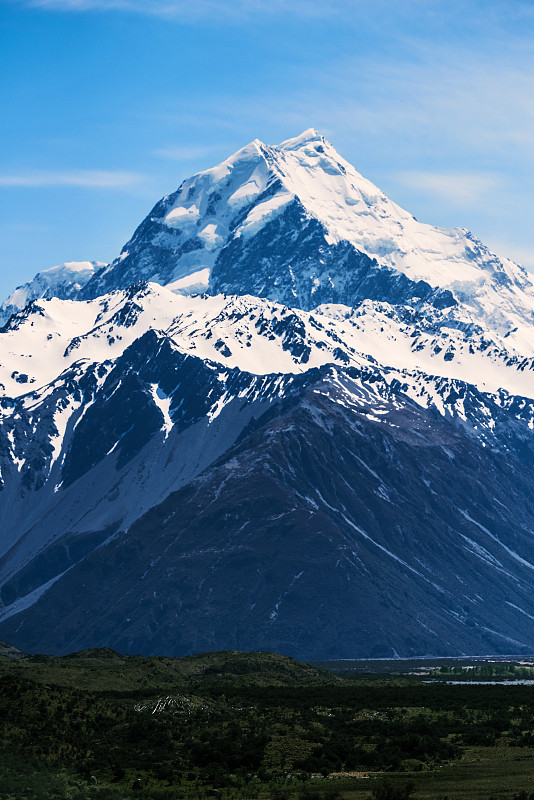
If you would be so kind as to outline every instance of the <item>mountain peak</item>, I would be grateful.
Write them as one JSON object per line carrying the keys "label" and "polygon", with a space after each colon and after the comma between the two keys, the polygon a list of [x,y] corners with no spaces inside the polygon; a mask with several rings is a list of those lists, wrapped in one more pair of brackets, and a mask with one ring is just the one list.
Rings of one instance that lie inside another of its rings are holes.
{"label": "mountain peak", "polygon": [[[304,309],[326,302],[354,302],[368,298],[394,301],[393,293],[370,293],[369,280],[360,287],[358,275],[365,260],[366,270],[375,273],[372,283],[414,287],[414,297],[420,297],[422,288],[449,292],[450,298],[463,304],[470,321],[483,319],[502,334],[534,319],[534,287],[531,278],[507,260],[501,260],[464,229],[443,229],[418,221],[348,163],[317,130],[310,127],[297,136],[272,146],[255,139],[219,164],[185,180],[176,192],[162,199],[141,224],[111,267],[96,274],[80,294],[92,298],[143,279],[164,285],[179,294],[226,292],[232,294],[252,293]],[[353,285],[349,295],[339,287]],[[300,241],[299,266],[295,241]]]}
{"label": "mountain peak", "polygon": [[299,136],[287,139],[279,144],[276,149],[283,150],[293,150],[298,149],[304,145],[314,142],[320,142],[324,141],[324,137],[317,132],[315,128],[308,128],[299,135]]}

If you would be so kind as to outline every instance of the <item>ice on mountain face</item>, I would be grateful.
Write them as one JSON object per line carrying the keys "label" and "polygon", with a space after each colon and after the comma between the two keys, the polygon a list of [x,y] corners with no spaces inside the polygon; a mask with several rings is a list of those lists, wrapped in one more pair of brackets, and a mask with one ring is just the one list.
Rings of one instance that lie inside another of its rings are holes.
{"label": "ice on mountain face", "polygon": [[188,208],[182,207],[174,208],[165,218],[164,223],[170,227],[175,227],[182,230],[195,227],[200,217],[199,209],[196,205],[192,205]]}
{"label": "ice on mountain face", "polygon": [[202,228],[198,235],[198,236],[204,243],[205,247],[208,251],[217,249],[223,242],[223,237],[218,232],[216,224],[212,223]]}
{"label": "ice on mountain face", "polygon": [[259,143],[252,143],[216,167],[186,180],[175,193],[162,199],[138,228],[118,259],[87,286],[84,297],[94,297],[116,288],[123,288],[140,279],[176,286],[182,294],[190,284],[196,292],[196,281],[191,280],[180,286],[176,282],[205,270],[211,270],[222,247],[226,244],[237,215],[268,193],[273,176],[264,158]]}
{"label": "ice on mountain face", "polygon": [[236,236],[250,236],[257,232],[295,198],[289,193],[281,193],[272,197],[253,207],[242,223],[237,229]]}
{"label": "ice on mountain face", "polygon": [[177,294],[189,295],[196,294],[200,294],[208,291],[209,285],[209,278],[210,270],[206,268],[183,278],[177,280],[166,285],[167,289]]}
{"label": "ice on mountain face", "polygon": [[83,286],[93,277],[96,271],[107,265],[101,262],[89,261],[82,262],[68,262],[37,273],[32,281],[18,287],[14,291],[0,306],[0,325],[5,324],[11,315],[20,311],[32,300],[44,298],[58,297],[62,299],[76,298]]}
{"label": "ice on mountain face", "polygon": [[228,198],[227,202],[231,209],[238,210],[248,205],[260,195],[266,188],[268,181],[268,174],[263,163],[261,161],[248,180],[236,189]]}

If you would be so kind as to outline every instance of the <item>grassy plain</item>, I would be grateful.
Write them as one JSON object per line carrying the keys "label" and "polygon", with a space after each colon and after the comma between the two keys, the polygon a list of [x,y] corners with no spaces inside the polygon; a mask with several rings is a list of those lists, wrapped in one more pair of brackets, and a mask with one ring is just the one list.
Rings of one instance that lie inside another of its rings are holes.
{"label": "grassy plain", "polygon": [[[122,656],[109,650],[94,650],[64,657],[0,655],[0,799],[73,800],[137,798],[141,800],[187,800],[197,798],[228,800],[386,800],[534,800],[534,686],[425,683],[429,675],[393,673],[356,674],[345,667],[342,676],[271,653],[214,653],[178,659]],[[530,665],[470,666],[472,677],[529,677]],[[457,678],[459,666],[440,665],[436,670],[424,669],[433,678]]]}

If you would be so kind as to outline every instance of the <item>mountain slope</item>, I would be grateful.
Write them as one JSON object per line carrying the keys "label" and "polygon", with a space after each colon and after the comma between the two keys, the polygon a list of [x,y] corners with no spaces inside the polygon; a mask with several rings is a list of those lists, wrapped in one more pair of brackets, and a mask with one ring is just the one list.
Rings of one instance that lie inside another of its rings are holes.
{"label": "mountain slope", "polygon": [[[359,388],[357,379],[346,376],[343,388],[327,375],[276,411],[257,421],[221,459],[130,527],[81,560],[29,609],[0,624],[1,636],[16,640],[23,638],[30,650],[50,649],[60,653],[84,646],[108,645],[126,652],[188,653],[234,645],[246,649],[269,648],[297,656],[330,657],[387,656],[435,653],[454,655],[469,652],[529,652],[534,630],[529,608],[534,582],[534,548],[531,533],[533,477],[512,454],[493,452],[432,410],[426,411],[394,392],[377,408],[377,396]],[[91,608],[91,616],[80,616],[80,608]],[[60,598],[69,597],[68,609]]]}

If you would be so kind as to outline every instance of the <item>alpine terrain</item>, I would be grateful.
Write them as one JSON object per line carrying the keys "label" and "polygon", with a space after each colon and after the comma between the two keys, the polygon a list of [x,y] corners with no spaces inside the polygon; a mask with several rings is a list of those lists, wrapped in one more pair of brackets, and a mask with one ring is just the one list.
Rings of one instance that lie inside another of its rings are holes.
{"label": "alpine terrain", "polygon": [[12,293],[0,306],[0,323],[5,324],[12,315],[24,309],[29,301],[42,298],[47,299],[54,297],[65,299],[76,298],[80,290],[94,274],[96,270],[108,266],[102,262],[88,261],[83,262],[70,262],[52,267],[36,274],[32,281],[18,287]]}
{"label": "alpine terrain", "polygon": [[269,650],[307,659],[534,652],[534,282],[527,272],[511,261],[500,259],[465,229],[444,230],[416,221],[347,163],[323,137],[310,130],[273,148],[255,140],[216,167],[186,179],[176,191],[158,202],[111,265],[84,262],[44,271],[3,303],[5,324],[0,333],[0,638],[27,652],[64,653],[103,645],[127,653],[180,655],[218,649]]}

